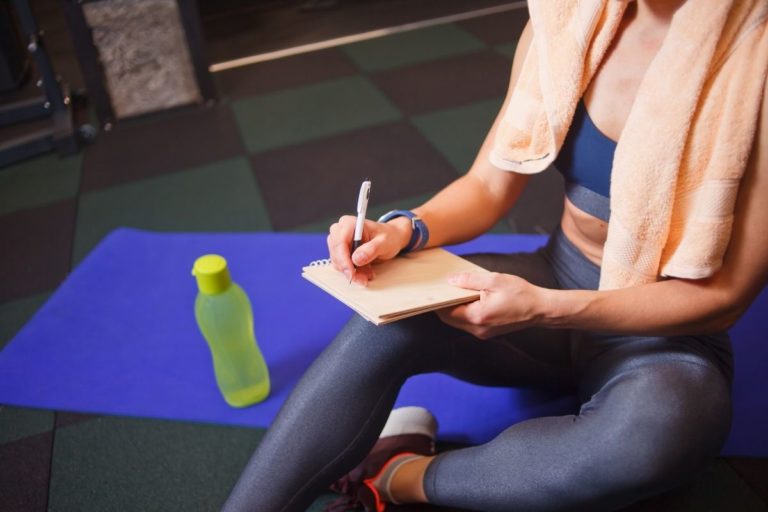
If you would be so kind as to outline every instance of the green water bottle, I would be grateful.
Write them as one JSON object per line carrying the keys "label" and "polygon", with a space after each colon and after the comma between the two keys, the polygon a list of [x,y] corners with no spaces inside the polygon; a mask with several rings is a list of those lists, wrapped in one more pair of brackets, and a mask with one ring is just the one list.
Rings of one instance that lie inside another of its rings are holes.
{"label": "green water bottle", "polygon": [[198,325],[209,346],[212,356],[215,375],[218,386],[226,402],[233,407],[244,407],[264,400],[269,395],[270,383],[267,366],[256,342],[253,327],[253,317],[249,299],[241,287],[231,280],[226,260],[218,255],[204,255],[195,261],[192,274],[196,277],[199,291],[195,303],[195,314]]}

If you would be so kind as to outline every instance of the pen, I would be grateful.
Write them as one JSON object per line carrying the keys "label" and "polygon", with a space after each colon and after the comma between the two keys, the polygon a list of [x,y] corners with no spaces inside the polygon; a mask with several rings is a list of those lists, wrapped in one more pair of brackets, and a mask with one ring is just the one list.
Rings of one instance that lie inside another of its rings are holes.
{"label": "pen", "polygon": [[361,184],[357,204],[357,214],[355,227],[352,245],[351,254],[362,244],[363,228],[365,220],[369,197],[370,197],[371,181],[367,179]]}

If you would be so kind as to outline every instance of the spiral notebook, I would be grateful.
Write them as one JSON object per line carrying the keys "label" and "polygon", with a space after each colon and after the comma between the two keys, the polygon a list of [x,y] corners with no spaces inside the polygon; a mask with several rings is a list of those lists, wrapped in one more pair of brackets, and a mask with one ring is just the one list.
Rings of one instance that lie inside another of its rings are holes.
{"label": "spiral notebook", "polygon": [[473,301],[479,298],[481,292],[456,287],[447,283],[447,277],[452,273],[465,271],[476,272],[488,272],[480,266],[440,248],[436,248],[411,253],[383,262],[373,264],[374,279],[365,287],[350,283],[345,276],[330,265],[330,260],[314,261],[302,269],[302,276],[339,300],[376,325],[384,324],[438,309]]}

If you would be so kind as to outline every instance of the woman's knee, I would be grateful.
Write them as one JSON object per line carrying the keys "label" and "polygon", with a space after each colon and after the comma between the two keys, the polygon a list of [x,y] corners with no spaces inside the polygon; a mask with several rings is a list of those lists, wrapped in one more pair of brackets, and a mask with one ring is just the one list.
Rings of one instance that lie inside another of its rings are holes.
{"label": "woman's knee", "polygon": [[619,393],[620,405],[607,407],[605,421],[607,426],[602,437],[602,451],[613,460],[617,471],[608,473],[609,478],[617,478],[627,485],[651,493],[659,492],[690,480],[718,455],[730,428],[730,398],[727,382],[712,368],[688,364],[670,364],[663,367],[632,372],[627,378],[632,381],[627,390]]}

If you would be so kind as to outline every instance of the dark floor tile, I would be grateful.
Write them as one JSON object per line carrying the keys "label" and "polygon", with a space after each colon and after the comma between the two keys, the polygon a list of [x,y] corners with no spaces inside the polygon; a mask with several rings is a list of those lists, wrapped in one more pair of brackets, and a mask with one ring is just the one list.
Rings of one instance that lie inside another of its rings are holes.
{"label": "dark floor tile", "polygon": [[735,470],[743,480],[747,482],[754,491],[768,504],[768,458],[729,457],[727,461]]}
{"label": "dark floor tile", "polygon": [[243,152],[238,129],[231,111],[227,105],[220,104],[210,107],[199,106],[186,108],[175,112],[119,123],[111,131],[102,133],[85,152],[81,190],[88,191],[173,172],[190,167],[204,165],[235,156]]}
{"label": "dark floor tile", "polygon": [[456,177],[451,167],[410,124],[399,122],[365,129],[285,149],[252,156],[252,165],[264,197],[273,227],[279,230],[288,229],[332,216],[354,212],[358,190],[362,179],[372,179],[371,206],[375,206],[441,188]]}
{"label": "dark floor tile", "polygon": [[50,510],[79,511],[167,510],[208,511],[219,509],[263,434],[263,430],[131,418],[103,417],[57,430],[52,463],[49,506]]}
{"label": "dark floor tile", "polygon": [[369,72],[428,62],[437,59],[474,52],[484,48],[485,44],[455,24],[441,24],[418,30],[399,32],[382,37],[365,40],[343,46],[343,50],[362,69]]}
{"label": "dark floor tile", "polygon": [[714,512],[766,512],[766,505],[733,470],[724,459],[718,459],[706,468],[704,472],[689,483],[660,495],[640,502],[622,510],[622,512],[699,512],[703,511]]}
{"label": "dark floor tile", "polygon": [[66,277],[70,266],[72,240],[74,231],[75,199],[68,199],[44,206],[24,210],[8,215],[0,216],[0,239],[4,248],[0,253],[0,302],[13,300],[53,289]]}
{"label": "dark floor tile", "polygon": [[47,508],[49,474],[50,474],[53,433],[47,432],[0,445],[0,510],[7,512],[44,512]]}
{"label": "dark floor tile", "polygon": [[60,428],[75,425],[103,417],[101,415],[97,415],[81,413],[67,412],[62,411],[60,412],[56,412],[55,417],[55,428]]}
{"label": "dark floor tile", "polygon": [[532,175],[526,187],[515,205],[505,217],[511,231],[518,233],[533,233],[548,234],[553,232],[559,224],[563,209],[564,197],[564,186],[562,176],[551,168],[543,172]]}
{"label": "dark floor tile", "polygon": [[484,42],[489,45],[497,45],[505,43],[516,43],[518,40],[528,20],[528,11],[526,7],[500,13],[484,16],[462,21],[458,23],[465,30]]}
{"label": "dark floor tile", "polygon": [[255,2],[251,0],[201,0],[202,22],[212,63],[316,42],[358,33],[401,25],[503,4],[508,0],[340,0],[336,8],[316,11],[304,11],[299,8],[303,1],[287,1]]}
{"label": "dark floor tile", "polygon": [[504,96],[507,90],[510,71],[510,61],[494,50],[480,51],[376,73],[371,78],[378,87],[385,92],[400,109],[409,114],[419,114],[440,109],[460,106],[474,102]]}
{"label": "dark floor tile", "polygon": [[0,304],[0,351],[13,338],[22,327],[34,314],[50,295],[50,293],[43,293]]}
{"label": "dark floor tile", "polygon": [[222,95],[234,99],[281,90],[357,73],[357,68],[344,53],[335,48],[326,50],[312,52],[291,57],[278,59],[255,64],[216,73],[214,77],[219,85],[219,90]]}

